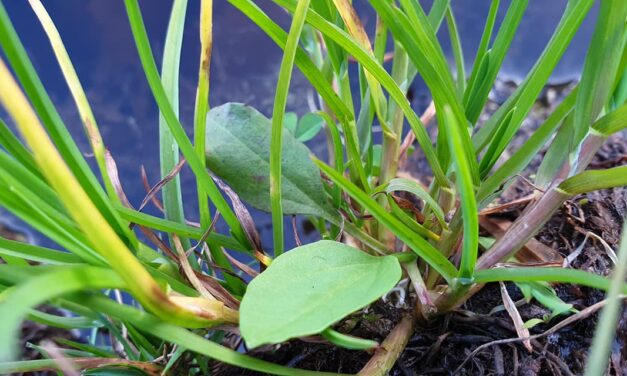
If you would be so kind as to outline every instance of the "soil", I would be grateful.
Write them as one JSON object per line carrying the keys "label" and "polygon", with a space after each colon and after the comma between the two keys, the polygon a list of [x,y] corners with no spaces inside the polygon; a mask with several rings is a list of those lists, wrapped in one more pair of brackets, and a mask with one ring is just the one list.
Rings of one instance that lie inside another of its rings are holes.
{"label": "soil", "polygon": [[[507,313],[502,308],[503,302],[498,284],[488,284],[456,311],[438,318],[425,326],[417,328],[404,351],[389,374],[393,376],[430,375],[578,375],[583,373],[587,354],[597,323],[597,313],[576,321],[556,332],[532,341],[533,352],[529,352],[520,342],[489,346],[471,357],[471,353],[479,346],[497,340],[517,338],[516,331]],[[608,276],[614,265],[605,246],[617,250],[623,221],[627,213],[627,188],[614,188],[577,197],[565,204],[541,230],[536,239],[568,258],[572,267]],[[310,370],[347,373],[357,373],[372,356],[366,352],[344,350],[327,344],[291,341],[286,344],[252,350],[250,355],[277,363]],[[358,324],[346,331],[346,321],[339,324],[337,329],[353,335],[381,340],[401,318],[410,302],[399,308],[379,301],[369,308],[368,314],[358,313],[347,321]],[[571,82],[547,87],[514,141],[512,150],[516,150],[542,122],[572,87]],[[623,133],[611,137],[592,162],[590,168],[607,168],[627,163],[627,136]],[[580,311],[604,299],[604,294],[599,290],[567,284],[553,285],[559,298]],[[627,375],[627,309],[623,307],[610,361],[610,375]],[[550,311],[534,300],[525,302],[519,289],[513,284],[506,284],[512,300],[522,303],[518,308],[524,322],[533,318],[550,317]],[[495,111],[516,87],[512,82],[500,82],[493,91],[487,108],[489,112]],[[506,191],[501,200],[507,202],[530,194],[533,188],[519,180]],[[216,375],[260,375],[260,373],[244,370],[217,363],[214,369]],[[423,157],[416,152],[407,165],[416,167],[410,173],[420,180],[427,168]],[[530,331],[532,335],[542,333],[568,316],[561,315],[533,327]],[[512,220],[519,216],[521,207],[502,215]],[[542,153],[531,163],[529,171],[536,169],[542,158]],[[606,241],[606,246],[592,236],[584,240],[589,231]],[[369,322],[364,317],[374,318]]]}

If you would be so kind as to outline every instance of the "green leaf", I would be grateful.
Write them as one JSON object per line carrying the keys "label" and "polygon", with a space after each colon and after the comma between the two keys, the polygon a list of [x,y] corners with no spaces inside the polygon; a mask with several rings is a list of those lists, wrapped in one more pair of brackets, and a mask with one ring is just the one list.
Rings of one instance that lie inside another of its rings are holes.
{"label": "green leaf", "polygon": [[401,268],[396,258],[391,256],[379,257],[372,256],[352,247],[333,241],[323,240],[318,242],[299,247],[276,258],[269,268],[250,283],[240,308],[240,330],[248,346],[252,348],[264,344],[281,342],[292,338],[319,333],[337,321],[354,311],[372,302],[393,288],[401,276]]}
{"label": "green leaf", "polygon": [[298,117],[296,113],[294,112],[286,112],[284,116],[283,123],[283,127],[287,129],[294,134],[295,134],[298,122]]}
{"label": "green leaf", "polygon": [[535,298],[540,304],[551,310],[551,318],[563,314],[567,314],[571,312],[576,312],[572,304],[568,304],[558,297],[554,289],[546,283],[540,282],[520,282],[515,284],[522,290],[527,301],[529,301],[531,297]]}
{"label": "green leaf", "polygon": [[[211,109],[208,115],[207,132],[208,136],[206,146],[207,165],[213,172],[229,184],[242,199],[254,207],[266,211],[271,211],[270,202],[269,164],[270,152],[270,137],[271,133],[270,120],[251,107],[233,102]],[[335,215],[327,199],[318,168],[311,162],[308,149],[284,128],[283,133],[282,205],[284,214],[307,214],[334,220]]]}
{"label": "green leaf", "polygon": [[296,139],[302,142],[306,142],[312,139],[319,133],[322,128],[324,122],[321,116],[317,114],[313,113],[308,113],[301,118],[297,126],[294,131],[294,135]]}

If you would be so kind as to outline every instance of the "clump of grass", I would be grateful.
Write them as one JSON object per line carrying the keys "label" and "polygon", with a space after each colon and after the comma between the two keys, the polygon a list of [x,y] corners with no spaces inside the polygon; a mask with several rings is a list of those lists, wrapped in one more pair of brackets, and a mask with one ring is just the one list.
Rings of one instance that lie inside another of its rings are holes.
{"label": "clump of grass", "polygon": [[[160,110],[161,181],[147,197],[161,205],[154,195],[161,188],[164,218],[147,215],[127,202],[112,156],[107,153],[89,104],[58,32],[39,0],[29,0],[47,34],[82,119],[104,186],[89,168],[51,102],[4,8],[0,5],[0,45],[16,78],[0,60],[0,100],[25,142],[0,120],[0,204],[60,245],[63,252],[0,238],[0,303],[1,371],[10,372],[49,369],[120,367],[167,373],[187,353],[187,370],[208,374],[211,359],[258,371],[284,375],[322,374],[268,363],[230,349],[225,340],[236,326],[249,348],[317,334],[336,346],[362,350],[384,347],[387,351],[376,351],[361,375],[386,374],[402,351],[418,318],[424,321],[457,308],[487,283],[510,281],[546,291],[546,282],[574,283],[610,291],[606,322],[600,328],[588,374],[603,374],[607,363],[607,347],[621,294],[627,294],[624,278],[624,239],[614,280],[576,269],[526,264],[518,252],[567,200],[589,191],[627,185],[627,166],[587,171],[591,159],[609,136],[627,127],[625,37],[626,1],[601,1],[596,26],[579,84],[508,160],[499,162],[593,4],[593,0],[571,0],[544,51],[518,89],[484,124],[477,122],[528,4],[526,0],[512,2],[499,29],[494,28],[500,1],[493,0],[470,75],[465,76],[463,51],[450,1],[436,0],[428,13],[416,0],[370,0],[378,18],[372,40],[349,0],[273,0],[294,16],[287,33],[250,0],[228,0],[284,49],[271,120],[248,106],[232,103],[209,109],[209,71],[212,43],[212,0],[201,0],[199,72],[193,143],[186,135],[178,116],[178,67],[187,1],[174,0],[160,74],[154,60],[137,0],[124,0],[143,69]],[[334,331],[333,324],[390,291],[406,274],[418,299],[413,315],[403,319],[382,344]],[[536,195],[519,218],[497,240],[479,238],[479,212],[490,206],[547,143],[549,150],[535,177]],[[92,328],[92,342],[103,327],[113,335],[110,347],[65,343],[68,349],[48,351],[52,360],[17,362],[17,330],[23,318],[59,327]],[[318,94],[319,110],[298,120],[285,114],[292,70],[297,66]],[[284,215],[307,215],[324,239],[284,253]],[[432,96],[438,134],[433,140],[406,98],[409,85],[420,75]],[[186,222],[178,176],[182,156],[194,172],[198,188],[200,225]],[[414,138],[429,164],[433,176],[422,182],[397,176]],[[272,213],[274,252],[262,248],[254,223],[243,202]],[[329,155],[326,161],[311,156],[303,142],[324,128]],[[454,51],[454,64],[449,64],[436,35],[445,18]],[[74,317],[50,316],[35,309],[44,301],[69,310]],[[128,291],[141,307],[109,299],[110,292]],[[352,92],[348,65],[357,62],[359,89]],[[421,207],[406,204],[393,194],[400,191],[415,195]],[[213,227],[220,216],[229,227],[229,234],[218,234]],[[376,144],[372,124],[380,125],[384,139]],[[123,348],[124,358],[112,352],[113,348]],[[217,209],[212,218],[209,202]]]}

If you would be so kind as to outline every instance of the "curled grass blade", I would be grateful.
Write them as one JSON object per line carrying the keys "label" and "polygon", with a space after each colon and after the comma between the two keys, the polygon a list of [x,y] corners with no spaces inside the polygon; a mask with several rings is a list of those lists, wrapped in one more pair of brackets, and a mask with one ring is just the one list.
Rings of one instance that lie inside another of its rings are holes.
{"label": "curled grass blade", "polygon": [[443,210],[436,201],[422,185],[415,181],[405,178],[394,178],[385,185],[378,188],[372,193],[375,193],[384,190],[388,193],[396,191],[402,191],[411,193],[425,202],[425,205],[430,207],[437,219],[440,225],[444,229],[448,229]]}
{"label": "curled grass blade", "polygon": [[313,160],[327,176],[336,184],[340,186],[354,199],[361,205],[383,225],[409,246],[415,252],[444,277],[447,281],[451,282],[457,272],[454,266],[435,248],[430,243],[418,236],[410,229],[400,221],[384,210],[376,201],[345,178],[339,173],[319,160]]}

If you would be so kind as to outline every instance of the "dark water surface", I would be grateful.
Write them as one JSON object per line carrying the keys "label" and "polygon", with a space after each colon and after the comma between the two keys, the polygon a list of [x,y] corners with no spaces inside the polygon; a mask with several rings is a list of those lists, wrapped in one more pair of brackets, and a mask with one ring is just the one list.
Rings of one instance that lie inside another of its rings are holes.
{"label": "dark water surface", "polygon": [[[118,164],[121,179],[130,201],[137,206],[145,195],[140,176],[140,166],[145,165],[151,184],[159,180],[158,112],[139,62],[122,0],[48,0],[43,2],[58,28],[88,96],[105,142]],[[230,101],[248,103],[270,116],[281,55],[281,50],[250,21],[225,0],[214,0],[214,49],[211,67],[211,105],[215,106]],[[6,0],[4,4],[45,86],[82,150],[87,153],[89,149],[73,102],[42,28],[26,1]],[[558,22],[567,0],[530,0],[526,15],[503,66],[502,76],[516,80],[524,77],[540,54]],[[193,0],[189,2],[181,63],[180,102],[181,119],[191,137],[199,51],[198,32],[199,1]],[[491,0],[452,0],[469,69],[481,36],[482,28]],[[582,67],[596,15],[596,7],[591,12],[553,75],[554,83],[575,79]],[[140,1],[156,61],[160,63],[171,4],[170,0]],[[308,111],[307,98],[313,90],[300,73],[295,72],[287,109],[301,114]],[[181,173],[186,216],[193,221],[197,219],[195,185],[192,174],[186,169]],[[287,14],[268,0],[258,0],[258,4],[282,27],[288,28],[290,19]],[[266,247],[271,248],[271,216],[252,210]],[[374,17],[366,0],[354,0],[370,31],[374,25]],[[413,90],[417,93],[414,105],[419,111],[429,97],[425,89],[418,82]],[[290,223],[286,221],[286,247],[294,246]],[[445,26],[440,35],[446,50],[450,50]],[[497,24],[503,19],[508,1],[502,1]],[[32,233],[34,241],[50,246],[50,241]],[[0,215],[8,222],[23,227],[0,209]],[[314,140],[310,147],[318,153],[321,146]],[[310,240],[300,227],[301,237]],[[226,231],[222,224],[218,229]]]}

